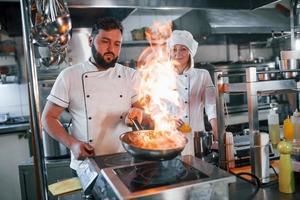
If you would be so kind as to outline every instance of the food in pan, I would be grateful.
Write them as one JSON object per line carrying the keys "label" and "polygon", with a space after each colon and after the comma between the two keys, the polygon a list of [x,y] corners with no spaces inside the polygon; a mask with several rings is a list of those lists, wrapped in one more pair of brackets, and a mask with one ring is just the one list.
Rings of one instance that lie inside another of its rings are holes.
{"label": "food in pan", "polygon": [[184,147],[186,143],[186,139],[185,138],[182,134],[178,133],[172,133],[165,131],[149,131],[147,132],[137,132],[134,134],[130,134],[128,137],[130,145],[131,145],[138,148],[150,150],[164,150],[180,148]]}

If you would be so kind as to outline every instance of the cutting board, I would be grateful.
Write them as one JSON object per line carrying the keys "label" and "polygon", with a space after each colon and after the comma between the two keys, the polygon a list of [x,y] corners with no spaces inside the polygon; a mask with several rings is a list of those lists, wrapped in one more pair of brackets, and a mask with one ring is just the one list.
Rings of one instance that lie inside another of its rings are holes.
{"label": "cutting board", "polygon": [[51,192],[53,196],[56,196],[68,193],[75,191],[80,190],[82,189],[79,178],[78,177],[74,177],[74,178],[67,179],[59,182],[54,183],[48,186],[49,191]]}

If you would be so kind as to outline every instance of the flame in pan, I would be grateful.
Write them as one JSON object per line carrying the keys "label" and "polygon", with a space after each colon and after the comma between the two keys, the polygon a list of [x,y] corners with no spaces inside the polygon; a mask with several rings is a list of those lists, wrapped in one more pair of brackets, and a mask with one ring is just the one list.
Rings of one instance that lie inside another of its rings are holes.
{"label": "flame in pan", "polygon": [[150,44],[148,48],[143,51],[138,60],[138,70],[142,73],[142,78],[139,90],[139,98],[142,99],[141,103],[145,110],[145,112],[149,114],[154,121],[156,131],[167,131],[173,133],[177,133],[175,120],[176,114],[180,113],[181,101],[176,86],[176,77],[177,75],[171,62],[168,50],[167,43],[168,38],[172,35],[171,22],[163,23],[156,23],[146,30],[146,37]]}

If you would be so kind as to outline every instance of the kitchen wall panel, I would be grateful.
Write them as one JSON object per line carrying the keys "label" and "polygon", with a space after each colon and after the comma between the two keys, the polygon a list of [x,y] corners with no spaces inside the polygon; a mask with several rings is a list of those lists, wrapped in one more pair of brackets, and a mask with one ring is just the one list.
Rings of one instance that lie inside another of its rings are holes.
{"label": "kitchen wall panel", "polygon": [[4,113],[8,112],[9,113],[11,117],[20,116],[25,116],[29,115],[29,104],[27,86],[26,84],[0,84],[0,95],[1,93],[0,102],[0,113]]}

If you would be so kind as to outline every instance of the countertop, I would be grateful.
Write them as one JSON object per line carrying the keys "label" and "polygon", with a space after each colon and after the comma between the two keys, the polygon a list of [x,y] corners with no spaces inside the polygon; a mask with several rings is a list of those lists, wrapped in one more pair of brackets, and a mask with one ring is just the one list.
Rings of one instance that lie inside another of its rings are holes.
{"label": "countertop", "polygon": [[[265,188],[258,188],[254,185],[240,178],[237,178],[235,183],[231,183],[229,186],[229,199],[232,200],[269,200],[269,199],[276,200],[295,200],[300,199],[300,183],[298,182],[297,181],[296,190],[298,189],[299,190],[292,194],[288,194],[280,193],[278,189],[278,184],[276,183],[272,185],[264,187]],[[60,200],[85,200],[83,196],[81,191],[80,191],[69,194],[60,197]]]}
{"label": "countertop", "polygon": [[0,134],[6,134],[10,133],[21,132],[26,131],[30,129],[30,124],[28,123],[20,123],[16,124],[0,124]]}
{"label": "countertop", "polygon": [[236,183],[230,184],[229,189],[229,199],[232,200],[242,200],[240,199],[247,200],[249,199],[254,200],[270,200],[268,199],[275,200],[293,200],[300,199],[300,184],[298,181],[296,187],[296,192],[292,194],[287,194],[279,192],[278,185],[278,183],[275,183],[268,186],[266,186],[262,188],[258,188],[254,185],[238,177]]}
{"label": "countertop", "polygon": [[0,123],[0,134],[6,134],[11,133],[22,132],[26,131],[30,129],[29,116],[22,116],[18,117],[14,117],[10,118],[4,123]]}

